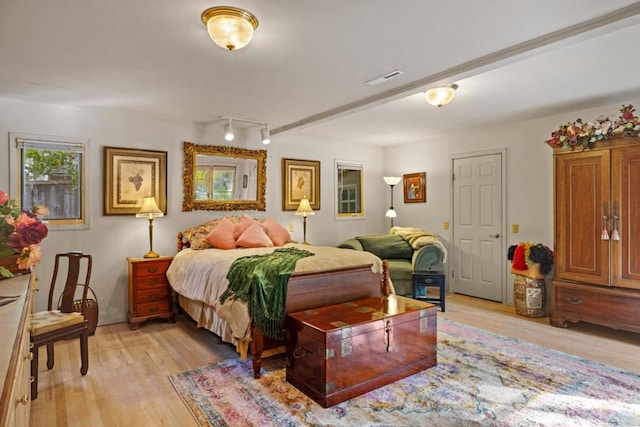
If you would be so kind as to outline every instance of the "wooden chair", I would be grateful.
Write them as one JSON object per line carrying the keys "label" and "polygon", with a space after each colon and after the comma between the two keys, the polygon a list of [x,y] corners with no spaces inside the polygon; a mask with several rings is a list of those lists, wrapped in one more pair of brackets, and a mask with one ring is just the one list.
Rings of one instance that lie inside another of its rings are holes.
{"label": "wooden chair", "polygon": [[[88,346],[89,322],[84,314],[91,273],[92,263],[92,256],[78,252],[69,252],[62,254],[57,254],[55,258],[55,265],[48,297],[47,311],[34,313],[31,325],[31,341],[33,348],[33,358],[31,362],[31,374],[33,378],[31,386],[31,397],[34,401],[37,397],[39,346],[46,345],[47,350],[47,368],[52,370],[54,363],[54,343],[60,340],[79,338],[81,358],[81,375],[86,375],[88,368]],[[67,275],[65,285],[62,291],[59,309],[54,309],[54,294],[60,263],[63,258],[67,259]],[[82,313],[74,312],[74,296],[78,286],[83,288],[82,297]],[[84,264],[85,275],[83,284],[78,282],[82,265]]]}

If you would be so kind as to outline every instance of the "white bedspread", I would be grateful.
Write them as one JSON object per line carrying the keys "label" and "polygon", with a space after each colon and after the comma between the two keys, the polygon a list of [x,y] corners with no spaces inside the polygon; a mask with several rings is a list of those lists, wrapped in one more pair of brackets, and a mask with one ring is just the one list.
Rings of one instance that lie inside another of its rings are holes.
{"label": "white bedspread", "polygon": [[[227,322],[233,332],[234,342],[242,356],[246,355],[247,347],[250,340],[249,332],[250,320],[245,303],[227,302],[224,307],[219,307],[218,300],[220,296],[228,286],[227,273],[233,262],[239,257],[273,252],[276,248],[264,248],[240,249],[230,250],[210,249],[200,250],[184,249],[175,256],[167,272],[167,277],[172,288],[179,294],[192,300],[200,301],[216,309],[217,315]],[[365,251],[357,251],[332,247],[295,244],[287,244],[283,247],[295,247],[312,252],[316,255],[298,260],[294,273],[324,271],[346,267],[371,264],[373,273],[382,273],[382,262],[377,256]]]}

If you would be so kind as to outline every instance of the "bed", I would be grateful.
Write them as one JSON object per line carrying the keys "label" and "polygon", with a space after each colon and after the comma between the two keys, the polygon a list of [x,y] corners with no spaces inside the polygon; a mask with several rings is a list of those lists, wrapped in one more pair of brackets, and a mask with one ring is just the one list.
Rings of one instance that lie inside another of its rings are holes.
{"label": "bed", "polygon": [[[271,253],[279,247],[304,249],[315,255],[298,260],[294,271],[289,278],[285,311],[287,313],[316,308],[328,305],[393,293],[393,287],[384,271],[383,262],[373,254],[331,247],[301,244],[290,242],[274,247],[223,249],[208,247],[193,248],[198,241],[192,232],[178,232],[177,252],[167,272],[167,277],[172,288],[177,294],[180,307],[196,321],[198,327],[206,328],[216,334],[225,342],[234,344],[243,359],[250,351],[255,377],[259,379],[263,350],[283,345],[265,336],[249,316],[247,306],[239,301],[220,304],[219,297],[229,285],[226,275],[234,261],[239,257]],[[204,235],[208,230],[200,230],[200,235]]]}

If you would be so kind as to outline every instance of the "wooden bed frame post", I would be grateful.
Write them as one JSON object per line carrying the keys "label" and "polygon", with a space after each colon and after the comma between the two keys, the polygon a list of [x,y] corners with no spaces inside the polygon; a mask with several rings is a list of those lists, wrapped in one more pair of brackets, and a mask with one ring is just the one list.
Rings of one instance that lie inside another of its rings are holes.
{"label": "wooden bed frame post", "polygon": [[254,372],[254,378],[259,379],[262,366],[262,361],[261,359],[264,347],[264,337],[261,330],[253,322],[251,326],[252,330],[251,352],[252,358],[252,364]]}

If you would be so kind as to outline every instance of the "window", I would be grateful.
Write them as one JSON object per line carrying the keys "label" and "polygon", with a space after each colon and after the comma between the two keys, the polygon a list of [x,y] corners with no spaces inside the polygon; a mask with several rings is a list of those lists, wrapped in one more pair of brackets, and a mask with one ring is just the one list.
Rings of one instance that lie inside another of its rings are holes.
{"label": "window", "polygon": [[196,169],[195,196],[195,200],[233,200],[237,198],[234,196],[236,176],[236,166],[210,165],[198,165]]}
{"label": "window", "polygon": [[37,136],[11,133],[9,138],[17,149],[12,151],[11,167],[16,169],[11,172],[11,178],[15,178],[15,184],[12,185],[13,197],[25,208],[40,205],[46,206],[51,211],[45,219],[51,229],[60,226],[75,228],[87,228],[86,201],[85,153],[87,141],[82,139]]}
{"label": "window", "polygon": [[336,181],[337,185],[336,192],[337,196],[336,205],[336,218],[364,218],[363,199],[363,166],[361,163],[342,161],[336,160]]}

